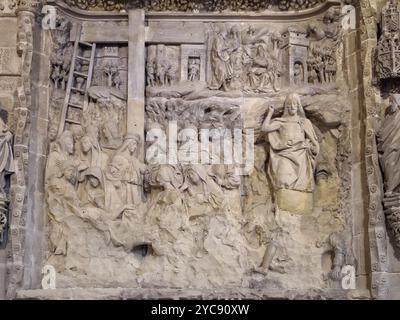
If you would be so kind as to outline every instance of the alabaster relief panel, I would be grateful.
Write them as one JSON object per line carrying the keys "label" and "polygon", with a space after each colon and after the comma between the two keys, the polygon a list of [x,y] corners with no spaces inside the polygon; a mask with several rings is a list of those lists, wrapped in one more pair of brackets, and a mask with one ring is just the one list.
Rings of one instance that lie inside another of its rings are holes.
{"label": "alabaster relief panel", "polygon": [[[136,76],[128,73],[128,47],[120,44],[70,43],[73,22],[59,15],[56,28],[53,32],[52,93],[50,108],[49,151],[46,172],[48,231],[46,264],[52,264],[57,270],[58,286],[188,287],[207,288],[245,287],[278,289],[334,288],[339,286],[342,265],[355,263],[352,251],[350,197],[351,182],[348,89],[343,78],[342,37],[339,21],[339,8],[332,8],[320,16],[297,23],[248,22],[201,23],[202,43],[179,42],[179,34],[173,44],[152,41],[146,44],[144,64],[146,88],[145,111],[145,142],[141,134],[132,133],[127,117],[127,78]],[[236,140],[240,141],[239,157],[233,157]],[[176,145],[170,142],[171,137],[176,137]]]}

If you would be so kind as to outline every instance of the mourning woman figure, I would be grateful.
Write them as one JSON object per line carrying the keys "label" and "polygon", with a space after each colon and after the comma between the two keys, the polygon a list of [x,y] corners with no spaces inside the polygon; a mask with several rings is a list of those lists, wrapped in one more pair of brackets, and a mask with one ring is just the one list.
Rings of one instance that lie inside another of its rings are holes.
{"label": "mourning woman figure", "polygon": [[117,151],[116,155],[120,156],[124,158],[128,161],[129,165],[127,169],[127,174],[124,178],[127,183],[127,205],[137,205],[143,201],[143,175],[145,172],[145,166],[138,158],[138,150],[140,143],[140,139],[139,135],[135,134],[127,134],[123,143],[121,147]]}
{"label": "mourning woman figure", "polygon": [[86,180],[84,192],[82,196],[82,202],[83,206],[88,205],[98,208],[104,208],[105,204],[105,198],[103,186],[104,185],[103,176],[101,168],[97,167],[90,167],[85,173],[85,182]]}
{"label": "mourning woman figure", "polygon": [[271,120],[275,108],[271,106],[263,125],[263,131],[267,133],[270,147],[270,158],[268,170],[270,176],[275,190],[283,189],[294,190],[302,192],[312,192],[314,189],[314,173],[316,158],[319,152],[319,145],[316,134],[310,121],[306,118],[301,103],[300,97],[296,94],[289,94],[284,104],[284,113],[282,117]]}

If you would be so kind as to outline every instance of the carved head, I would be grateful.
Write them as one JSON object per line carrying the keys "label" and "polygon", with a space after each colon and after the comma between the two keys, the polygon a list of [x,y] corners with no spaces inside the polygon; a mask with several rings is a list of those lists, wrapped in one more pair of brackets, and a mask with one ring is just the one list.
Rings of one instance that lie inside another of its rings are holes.
{"label": "carved head", "polygon": [[71,155],[74,153],[74,140],[71,131],[67,130],[63,132],[59,139],[59,142],[61,149]]}
{"label": "carved head", "polygon": [[253,25],[249,25],[247,32],[247,34],[252,35],[256,34],[255,33],[255,29]]}
{"label": "carved head", "polygon": [[66,160],[63,164],[63,174],[66,180],[72,184],[75,185],[75,184],[77,180],[77,175],[78,171],[76,167],[73,162],[74,161],[68,160]]}
{"label": "carved head", "polygon": [[199,185],[202,181],[205,182],[207,178],[207,173],[205,167],[201,165],[191,165],[186,168],[185,172],[185,176],[191,183],[195,185]]}
{"label": "carved head", "polygon": [[171,165],[161,165],[154,170],[156,171],[152,174],[155,174],[153,181],[152,181],[154,186],[161,186],[165,189],[177,189],[181,187],[183,183],[183,177],[182,173],[180,169]]}
{"label": "carved head", "polygon": [[123,146],[127,148],[128,149],[130,153],[136,153],[139,143],[140,145],[141,140],[140,136],[137,134],[128,134],[125,136],[125,140]]}
{"label": "carved head", "polygon": [[95,188],[99,187],[101,185],[102,177],[102,173],[101,168],[97,167],[92,167],[88,169],[85,175],[87,179],[87,180],[92,187]]}
{"label": "carved head", "polygon": [[70,128],[72,134],[75,142],[81,139],[84,134],[83,130],[81,125],[72,124]]}
{"label": "carved head", "polygon": [[122,179],[124,174],[124,173],[129,165],[127,160],[122,156],[116,155],[112,160],[110,164],[109,165],[109,171],[111,175],[113,178]]}
{"label": "carved head", "polygon": [[284,117],[293,116],[298,115],[302,117],[305,117],[305,115],[301,102],[300,96],[296,93],[292,93],[287,96],[284,105]]}
{"label": "carved head", "polygon": [[89,136],[88,135],[84,135],[81,139],[81,143],[82,151],[85,153],[89,152],[91,150],[92,146],[92,144]]}
{"label": "carved head", "polygon": [[240,27],[237,25],[233,25],[230,31],[232,35],[240,35]]}
{"label": "carved head", "polygon": [[51,126],[49,129],[49,133],[48,134],[50,141],[54,141],[56,140],[58,131],[56,127],[55,126]]}

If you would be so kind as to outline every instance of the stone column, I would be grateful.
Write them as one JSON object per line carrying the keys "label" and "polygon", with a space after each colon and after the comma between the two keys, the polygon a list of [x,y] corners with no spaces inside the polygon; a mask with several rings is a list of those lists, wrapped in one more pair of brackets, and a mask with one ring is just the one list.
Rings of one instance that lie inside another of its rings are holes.
{"label": "stone column", "polygon": [[[127,133],[130,134],[134,133],[139,134],[143,143],[144,141],[144,119],[145,97],[145,32],[145,17],[144,10],[130,10],[129,14],[128,59],[128,90],[127,113]],[[144,157],[144,142],[143,144],[142,142],[140,153],[142,159]]]}
{"label": "stone column", "polygon": [[12,299],[15,295],[17,290],[25,285],[24,279],[25,267],[27,267],[27,272],[31,273],[32,258],[32,246],[39,242],[30,241],[30,232],[33,232],[35,217],[31,216],[32,212],[28,210],[27,203],[27,194],[29,178],[28,169],[29,164],[30,124],[29,117],[32,110],[32,63],[34,39],[35,21],[35,16],[40,10],[40,1],[36,0],[26,0],[19,3],[16,11],[18,28],[17,33],[17,52],[21,59],[21,75],[16,91],[17,101],[14,106],[14,120],[16,124],[14,135],[14,144],[15,172],[12,177],[11,184],[10,215],[10,224],[9,241],[7,245],[7,260],[8,270],[7,274],[6,297]]}

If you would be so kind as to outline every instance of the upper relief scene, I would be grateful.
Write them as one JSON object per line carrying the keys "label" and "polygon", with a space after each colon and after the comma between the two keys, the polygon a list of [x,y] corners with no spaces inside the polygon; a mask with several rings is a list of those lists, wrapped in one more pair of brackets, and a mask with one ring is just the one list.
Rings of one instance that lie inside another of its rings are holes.
{"label": "upper relief scene", "polygon": [[324,92],[337,88],[337,69],[339,34],[339,14],[331,9],[322,18],[304,23],[279,25],[268,23],[209,23],[199,24],[205,33],[203,37],[198,35],[195,37],[204,40],[204,45],[196,44],[167,45],[163,44],[149,45],[147,49],[146,76],[147,80],[147,96],[183,97],[190,99],[213,96],[228,97],[242,97],[276,96],[294,90],[312,94]]}

